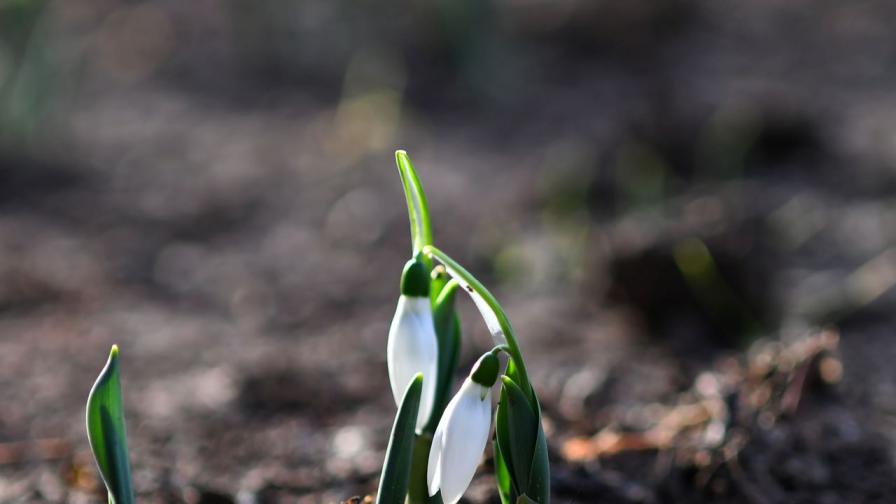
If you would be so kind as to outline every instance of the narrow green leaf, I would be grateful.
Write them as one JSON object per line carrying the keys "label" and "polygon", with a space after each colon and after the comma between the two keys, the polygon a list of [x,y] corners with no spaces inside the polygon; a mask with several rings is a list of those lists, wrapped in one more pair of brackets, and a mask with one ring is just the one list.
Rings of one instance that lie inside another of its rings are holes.
{"label": "narrow green leaf", "polygon": [[128,457],[127,438],[123,411],[119,371],[119,351],[117,346],[113,346],[106,364],[94,384],[87,401],[86,415],[88,439],[101,475],[109,494],[109,503],[114,504],[131,504],[135,503]]}
{"label": "narrow green leaf", "polygon": [[423,247],[432,244],[432,234],[427,201],[421,184],[408,155],[403,149],[395,152],[396,162],[402,181],[408,208],[412,242],[412,251],[415,256]]}
{"label": "narrow green leaf", "polygon": [[533,411],[526,395],[513,380],[504,375],[501,397],[498,407],[499,413],[503,410],[503,428],[503,441],[499,436],[499,442],[515,489],[518,495],[524,493],[529,488],[529,475],[536,443],[539,419],[538,415]]}
{"label": "narrow green leaf", "polygon": [[540,420],[539,422],[537,436],[529,477],[528,488],[525,495],[535,500],[533,502],[546,503],[550,502],[550,466],[546,440]]}
{"label": "narrow green leaf", "polygon": [[513,461],[511,453],[513,440],[510,435],[508,411],[508,394],[503,386],[502,387],[499,400],[496,408],[495,423],[496,421],[495,436],[496,445],[498,449],[495,455],[500,455],[505,471],[507,472],[510,484],[508,490],[508,495],[511,502],[515,502],[516,496],[522,493],[518,487],[514,476]]}
{"label": "narrow green leaf", "polygon": [[495,464],[495,474],[497,487],[502,504],[512,504],[513,502],[511,495],[512,491],[511,478],[505,459],[500,451],[499,445],[496,440],[493,444],[493,448]]}
{"label": "narrow green leaf", "polygon": [[408,487],[415,440],[415,429],[422,389],[423,375],[419,372],[408,385],[395,419],[386,454],[383,470],[381,474],[377,499],[377,504],[404,504],[408,491]]}
{"label": "narrow green leaf", "polygon": [[431,417],[423,430],[427,432],[434,432],[445,408],[450,399],[451,386],[456,368],[461,344],[461,331],[459,318],[455,309],[455,302],[458,283],[452,280],[442,289],[439,297],[436,301],[433,312],[434,323],[438,342],[438,366],[434,408]]}
{"label": "narrow green leaf", "polygon": [[505,376],[506,376],[516,383],[518,386],[521,385],[521,379],[519,375],[519,372],[514,360],[508,360],[505,372]]}
{"label": "narrow green leaf", "polygon": [[[434,307],[442,290],[448,283],[451,278],[444,267],[433,268],[431,273],[430,294],[431,301]],[[425,258],[432,259],[424,255]]]}
{"label": "narrow green leaf", "polygon": [[426,432],[421,435],[416,436],[415,441],[408,485],[408,494],[406,504],[442,504],[441,495],[438,491],[435,496],[430,497],[428,493],[427,470],[429,454],[432,442],[432,436]]}

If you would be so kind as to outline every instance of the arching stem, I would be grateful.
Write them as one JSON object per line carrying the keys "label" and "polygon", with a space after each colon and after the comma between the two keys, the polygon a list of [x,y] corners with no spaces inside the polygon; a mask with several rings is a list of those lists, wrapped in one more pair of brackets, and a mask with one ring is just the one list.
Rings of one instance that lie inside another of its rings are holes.
{"label": "arching stem", "polygon": [[480,311],[495,341],[498,346],[506,344],[507,353],[513,361],[519,376],[520,388],[528,394],[531,402],[535,403],[534,392],[531,386],[518,343],[508,317],[496,299],[486,287],[464,268],[449,256],[434,246],[428,245],[423,248],[423,253],[434,258],[445,266],[451,276],[457,279],[463,288],[470,294]]}

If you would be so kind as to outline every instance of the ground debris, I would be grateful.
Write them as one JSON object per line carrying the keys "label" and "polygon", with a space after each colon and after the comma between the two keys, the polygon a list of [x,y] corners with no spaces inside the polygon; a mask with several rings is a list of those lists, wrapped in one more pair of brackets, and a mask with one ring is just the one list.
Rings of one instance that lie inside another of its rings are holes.
{"label": "ground debris", "polygon": [[363,497],[359,496],[354,496],[342,502],[342,504],[371,504],[374,502],[374,498],[369,495]]}
{"label": "ground debris", "polygon": [[[649,497],[622,500],[626,502],[648,502],[665,495],[679,497],[690,493],[704,501],[727,496],[751,503],[796,502],[803,496],[842,495],[867,495],[858,480],[846,484],[839,475],[849,464],[863,466],[869,456],[876,461],[861,471],[875,470],[884,475],[890,472],[887,454],[864,433],[847,432],[846,408],[830,406],[839,402],[828,397],[821,412],[812,403],[811,396],[836,395],[835,386],[842,377],[842,365],[838,355],[839,334],[833,330],[824,330],[787,344],[777,341],[759,341],[741,358],[724,358],[711,370],[699,374],[690,388],[679,394],[670,405],[648,405],[654,419],[647,429],[636,429],[621,420],[605,427],[591,437],[571,437],[561,447],[564,458],[583,467],[592,479],[598,474],[605,476],[608,469],[633,458],[644,461],[652,458],[652,469],[646,480],[656,491]],[[867,492],[896,491],[894,485],[883,485],[867,486]],[[611,486],[618,488],[637,485],[634,481],[623,481]],[[845,461],[850,451],[863,460]]]}

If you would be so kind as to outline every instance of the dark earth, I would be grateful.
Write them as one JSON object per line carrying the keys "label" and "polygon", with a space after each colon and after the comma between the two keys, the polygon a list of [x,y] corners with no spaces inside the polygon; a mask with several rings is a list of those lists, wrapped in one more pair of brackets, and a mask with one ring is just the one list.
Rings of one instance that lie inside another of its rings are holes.
{"label": "dark earth", "polygon": [[[794,1],[472,2],[235,1],[16,0],[0,3],[0,503],[105,503],[85,434],[83,404],[113,342],[120,345],[133,477],[140,503],[337,503],[374,494],[395,409],[386,372],[385,341],[409,247],[406,208],[392,152],[408,149],[429,196],[436,243],[491,287],[510,315],[543,407],[556,503],[880,503],[896,501],[896,344],[893,313],[896,308],[896,50],[892,2]],[[463,346],[458,381],[491,342],[471,302],[462,300]],[[497,503],[489,452],[465,502]]]}

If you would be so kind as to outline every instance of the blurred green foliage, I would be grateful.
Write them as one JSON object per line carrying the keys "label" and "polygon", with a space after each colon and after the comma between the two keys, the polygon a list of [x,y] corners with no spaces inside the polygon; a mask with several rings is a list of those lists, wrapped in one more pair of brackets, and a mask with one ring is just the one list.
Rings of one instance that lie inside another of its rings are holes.
{"label": "blurred green foliage", "polygon": [[48,41],[47,26],[41,19],[47,4],[46,0],[11,0],[0,4],[0,138],[7,141],[19,139],[32,133],[37,126],[39,118],[48,106],[53,87],[54,73]]}

